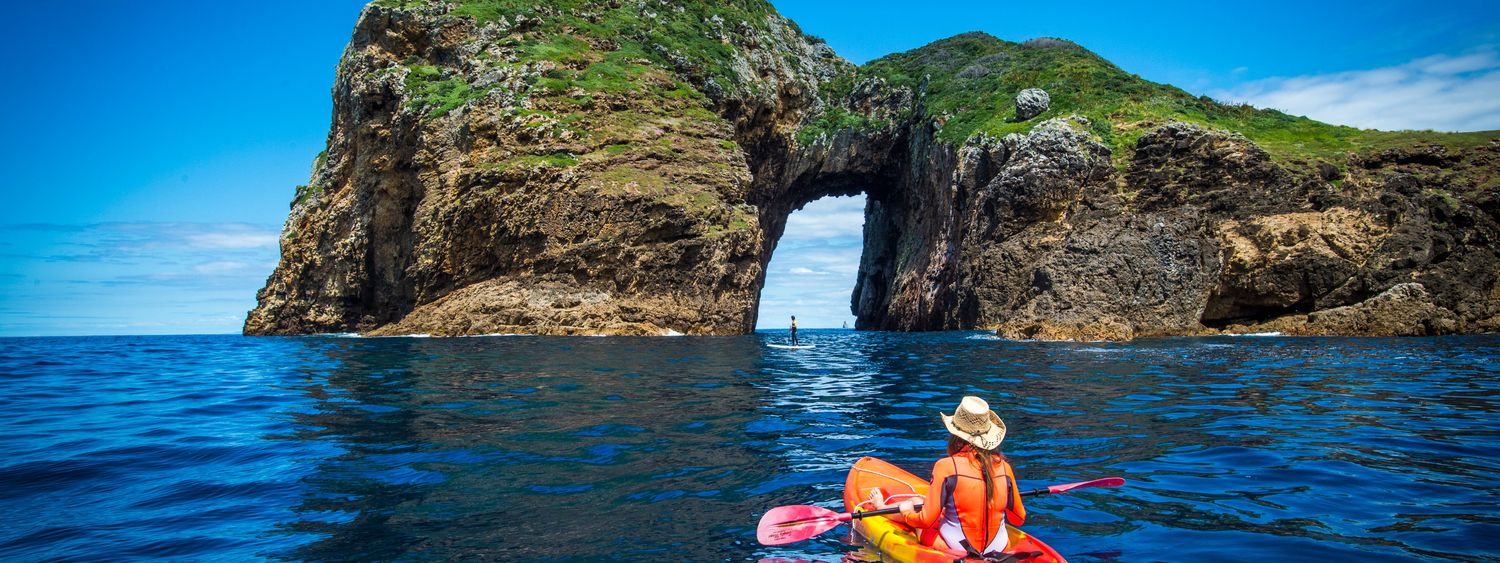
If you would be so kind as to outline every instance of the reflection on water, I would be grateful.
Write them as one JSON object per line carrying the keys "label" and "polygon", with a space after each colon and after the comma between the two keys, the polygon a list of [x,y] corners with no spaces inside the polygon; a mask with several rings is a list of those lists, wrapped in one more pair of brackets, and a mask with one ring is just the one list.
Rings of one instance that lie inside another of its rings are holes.
{"label": "reflection on water", "polygon": [[1029,530],[1077,561],[1316,559],[1375,561],[1431,557],[1478,560],[1500,557],[1500,519],[1493,482],[1500,474],[1499,338],[1383,339],[1210,338],[1091,344],[1006,342],[970,333],[894,334],[804,331],[814,350],[767,349],[773,335],[724,338],[328,338],[154,337],[99,339],[0,339],[0,447],[1,517],[15,524],[0,532],[0,552],[14,559],[151,557],[184,559],[431,560],[836,560],[856,552],[843,528],[806,542],[771,549],[754,544],[754,524],[764,509],[785,503],[838,507],[847,465],[862,455],[877,455],[922,473],[942,452],[945,437],[937,417],[965,394],[983,395],[1001,412],[1011,430],[1004,447],[1027,487],[1121,474],[1128,487],[1031,500]]}
{"label": "reflection on water", "polygon": [[651,340],[498,338],[453,340],[358,340],[325,351],[339,362],[322,387],[306,391],[328,396],[315,412],[297,416],[307,431],[296,437],[343,443],[350,453],[324,462],[300,511],[348,513],[345,521],[308,523],[298,530],[325,533],[328,538],[302,546],[293,556],[308,559],[366,559],[494,557],[508,559],[564,556],[591,559],[615,557],[721,558],[747,528],[745,480],[768,480],[779,469],[742,436],[755,415],[744,407],[761,403],[764,392],[750,383],[758,346],[737,339]]}

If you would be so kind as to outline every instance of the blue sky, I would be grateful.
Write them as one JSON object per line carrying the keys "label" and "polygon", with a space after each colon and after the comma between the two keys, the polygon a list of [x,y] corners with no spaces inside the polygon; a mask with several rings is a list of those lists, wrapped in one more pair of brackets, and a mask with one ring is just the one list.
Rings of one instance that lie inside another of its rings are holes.
{"label": "blue sky", "polygon": [[[0,143],[6,169],[0,232],[0,335],[235,332],[277,258],[275,242],[295,185],[306,182],[311,159],[322,149],[330,117],[333,70],[363,2],[348,0],[251,3],[164,2],[136,3],[25,0],[11,3],[0,25],[0,44],[11,56],[7,87],[0,90],[6,113]],[[856,63],[966,31],[982,30],[1011,41],[1050,35],[1074,40],[1134,73],[1222,99],[1255,103],[1338,123],[1377,128],[1500,129],[1500,10],[1494,2],[1156,3],[1148,10],[1125,3],[1070,2],[1062,12],[1046,3],[932,2],[774,2],[781,11]],[[786,314],[798,314],[803,326],[836,326],[849,319],[848,299],[859,254],[860,198],[818,201],[794,215],[770,267],[761,316],[764,327],[784,327]]]}

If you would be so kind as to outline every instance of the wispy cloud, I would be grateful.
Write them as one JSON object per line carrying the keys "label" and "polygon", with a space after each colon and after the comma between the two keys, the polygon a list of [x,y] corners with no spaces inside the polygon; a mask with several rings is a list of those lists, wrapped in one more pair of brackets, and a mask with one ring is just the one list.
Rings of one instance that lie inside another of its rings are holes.
{"label": "wispy cloud", "polygon": [[277,245],[279,236],[277,232],[257,230],[250,228],[237,228],[236,230],[193,234],[186,237],[188,241],[199,248],[214,249],[236,249],[269,247]]}
{"label": "wispy cloud", "polygon": [[4,225],[0,229],[13,238],[30,238],[35,242],[22,246],[26,250],[8,254],[9,257],[35,257],[55,261],[78,262],[124,262],[146,257],[161,257],[181,253],[219,253],[227,251],[251,255],[261,255],[276,248],[280,232],[272,226],[237,223],[135,222],[108,222],[76,225],[40,223]]}
{"label": "wispy cloud", "polygon": [[219,260],[196,264],[192,268],[195,273],[215,275],[221,274],[242,272],[253,267],[248,262],[228,260]]}
{"label": "wispy cloud", "polygon": [[1460,55],[1433,55],[1390,67],[1305,76],[1271,78],[1249,82],[1233,89],[1210,92],[1211,96],[1227,102],[1245,102],[1327,122],[1358,127],[1390,130],[1411,129],[1428,129],[1444,131],[1468,131],[1500,129],[1500,56],[1493,45]]}
{"label": "wispy cloud", "polygon": [[[103,332],[233,332],[254,302],[256,292],[276,263],[278,231],[272,226],[241,223],[117,222],[82,224],[0,224],[0,235],[16,243],[11,252],[0,255],[0,334],[97,334]],[[94,320],[82,323],[80,313]]]}
{"label": "wispy cloud", "polygon": [[818,200],[809,204],[789,217],[781,244],[803,241],[818,241],[840,237],[861,237],[864,218],[865,197],[861,196],[852,197],[831,197]]}

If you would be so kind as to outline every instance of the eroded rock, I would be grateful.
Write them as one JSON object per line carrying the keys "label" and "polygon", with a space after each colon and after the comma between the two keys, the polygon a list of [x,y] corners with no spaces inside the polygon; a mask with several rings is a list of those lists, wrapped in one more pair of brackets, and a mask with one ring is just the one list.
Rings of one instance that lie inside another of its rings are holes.
{"label": "eroded rock", "polygon": [[1127,177],[1127,186],[1138,193],[1136,204],[1143,209],[1162,209],[1190,205],[1228,214],[1268,204],[1274,206],[1292,204],[1294,183],[1290,174],[1274,163],[1268,153],[1239,134],[1209,129],[1195,124],[1172,122],[1155,129],[1138,139]]}
{"label": "eroded rock", "polygon": [[1460,325],[1453,312],[1437,304],[1428,290],[1420,283],[1410,282],[1395,285],[1378,295],[1356,304],[1328,309],[1303,315],[1294,315],[1252,325],[1237,325],[1226,328],[1227,333],[1255,333],[1278,332],[1289,335],[1412,336],[1424,336],[1454,333]]}

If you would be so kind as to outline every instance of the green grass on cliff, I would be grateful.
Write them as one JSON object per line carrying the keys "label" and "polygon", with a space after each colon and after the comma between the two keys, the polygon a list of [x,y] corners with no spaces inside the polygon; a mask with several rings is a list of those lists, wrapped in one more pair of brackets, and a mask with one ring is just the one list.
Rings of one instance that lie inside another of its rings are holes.
{"label": "green grass on cliff", "polygon": [[[718,115],[706,110],[707,98],[701,89],[678,77],[685,74],[693,83],[731,91],[737,88],[750,88],[732,68],[735,48],[725,41],[770,32],[768,20],[775,10],[762,0],[734,0],[722,2],[626,2],[591,0],[556,0],[545,2],[510,0],[462,0],[444,3],[452,6],[449,15],[473,19],[479,26],[498,25],[510,32],[498,45],[506,55],[492,57],[488,51],[476,57],[491,65],[547,69],[534,79],[525,95],[533,104],[563,115],[569,110],[597,113],[602,105],[619,109],[621,98],[628,98],[631,109],[651,108],[693,120],[719,121]],[[408,106],[433,120],[490,92],[466,82],[464,75],[441,68],[434,61],[406,60]],[[569,130],[609,140],[611,132],[587,130],[600,120],[582,120]],[[395,8],[411,8],[424,3],[420,0],[382,0],[376,3]]]}
{"label": "green grass on cliff", "polygon": [[576,165],[578,161],[574,155],[563,153],[553,153],[537,155],[519,155],[500,161],[487,164],[484,167],[496,170],[550,168],[566,168]]}
{"label": "green grass on cliff", "polygon": [[640,72],[641,62],[667,69],[680,67],[702,79],[713,79],[723,88],[739,87],[737,74],[730,69],[734,48],[719,39],[719,33],[739,34],[744,26],[762,32],[775,9],[762,0],[733,0],[713,2],[647,2],[644,9],[629,2],[603,2],[595,0],[554,0],[547,2],[512,0],[460,0],[450,14],[472,18],[478,23],[527,21],[529,39],[521,46],[527,60],[548,60],[569,65],[592,61],[593,66],[571,79],[569,85],[583,88],[620,91],[633,83],[627,78]]}
{"label": "green grass on cliff", "polygon": [[486,91],[473,88],[463,78],[453,77],[444,77],[441,67],[427,65],[411,66],[405,80],[405,85],[410,97],[407,106],[415,110],[424,111],[427,118],[439,117],[486,93]]}
{"label": "green grass on cliff", "polygon": [[887,121],[874,119],[863,114],[851,112],[841,107],[834,106],[819,115],[810,123],[798,129],[796,133],[796,139],[799,144],[807,145],[824,136],[831,136],[844,129],[852,129],[858,131],[878,128],[888,125]]}
{"label": "green grass on cliff", "polygon": [[[956,144],[981,131],[996,135],[1026,131],[1044,119],[1076,113],[1090,118],[1095,133],[1113,150],[1117,159],[1125,157],[1141,135],[1165,121],[1178,120],[1239,132],[1262,146],[1275,157],[1285,160],[1319,159],[1342,163],[1344,153],[1435,141],[1458,145],[1480,144],[1495,136],[1495,132],[1452,134],[1425,132],[1381,132],[1331,125],[1269,109],[1219,103],[1207,97],[1195,96],[1175,87],[1151,82],[1126,72],[1089,51],[1067,41],[1044,39],[1013,44],[982,33],[968,33],[871,61],[844,82],[843,93],[855,80],[878,75],[893,85],[917,88],[927,79],[926,114],[946,118],[937,136]],[[1025,122],[1014,122],[1014,97],[1020,90],[1033,87],[1045,89],[1051,98],[1050,110]]]}

